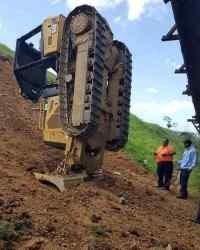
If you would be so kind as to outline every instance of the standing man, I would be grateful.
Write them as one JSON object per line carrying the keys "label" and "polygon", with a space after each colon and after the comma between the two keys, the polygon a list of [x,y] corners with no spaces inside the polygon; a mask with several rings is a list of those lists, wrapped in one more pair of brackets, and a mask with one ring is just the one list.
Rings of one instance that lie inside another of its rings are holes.
{"label": "standing man", "polygon": [[176,153],[174,148],[170,145],[169,144],[169,139],[165,139],[162,146],[160,146],[154,154],[155,155],[155,159],[157,163],[158,184],[158,188],[161,188],[169,191],[170,189],[171,180],[173,172],[173,157]]}
{"label": "standing man", "polygon": [[180,191],[180,195],[176,197],[178,198],[181,199],[187,199],[188,197],[188,192],[187,187],[188,189],[188,184],[189,178],[193,169],[196,167],[197,161],[197,151],[195,147],[192,143],[192,141],[188,139],[189,140],[185,140],[184,143],[185,150],[183,154],[182,158],[183,159],[178,162],[180,165],[180,172],[181,170],[180,177],[180,184],[181,186]]}

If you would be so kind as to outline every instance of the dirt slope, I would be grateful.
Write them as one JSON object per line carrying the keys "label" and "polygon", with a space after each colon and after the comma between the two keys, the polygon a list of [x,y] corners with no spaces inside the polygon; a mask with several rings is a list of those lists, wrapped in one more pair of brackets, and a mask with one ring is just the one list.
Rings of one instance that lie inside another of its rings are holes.
{"label": "dirt slope", "polygon": [[[57,161],[62,158],[62,152],[47,147],[43,143],[34,118],[34,112],[30,103],[24,100],[19,96],[16,83],[12,74],[12,68],[9,62],[0,60],[0,195],[0,240],[0,249],[33,250],[90,250],[95,249],[104,250],[128,250],[165,249],[169,243],[176,249],[200,250],[200,227],[191,223],[191,219],[195,213],[194,200],[184,201],[176,200],[174,191],[169,194],[156,191],[154,177],[144,171],[126,158],[123,153],[107,154],[104,163],[104,179],[68,188],[64,194],[59,193],[54,188],[45,186],[37,182],[32,175],[33,171],[45,172],[50,167],[54,167]],[[121,197],[125,197],[125,203]]]}

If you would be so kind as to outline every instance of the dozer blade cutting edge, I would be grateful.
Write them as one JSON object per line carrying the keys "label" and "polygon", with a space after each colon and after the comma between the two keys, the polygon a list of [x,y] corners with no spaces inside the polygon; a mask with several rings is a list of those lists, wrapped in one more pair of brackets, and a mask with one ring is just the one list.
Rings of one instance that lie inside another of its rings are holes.
{"label": "dozer blade cutting edge", "polygon": [[88,175],[84,172],[85,173],[77,174],[74,176],[66,176],[52,175],[36,173],[34,173],[35,178],[43,183],[47,183],[51,184],[57,188],[60,192],[64,192],[67,185],[72,184],[78,184],[85,181],[87,179]]}

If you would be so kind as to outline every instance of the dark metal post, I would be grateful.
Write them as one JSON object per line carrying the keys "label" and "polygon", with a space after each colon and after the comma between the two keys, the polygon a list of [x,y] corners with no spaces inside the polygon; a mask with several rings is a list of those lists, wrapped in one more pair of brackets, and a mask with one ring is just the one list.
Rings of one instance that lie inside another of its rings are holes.
{"label": "dark metal post", "polygon": [[176,73],[186,73],[188,80],[188,85],[193,102],[196,113],[196,117],[194,121],[195,127],[199,128],[200,120],[200,0],[164,0],[165,3],[170,2],[172,7],[175,20],[175,24],[165,37],[163,37],[163,41],[175,40],[176,37],[174,37],[175,28],[177,29],[178,35],[184,60],[184,66],[177,70]]}

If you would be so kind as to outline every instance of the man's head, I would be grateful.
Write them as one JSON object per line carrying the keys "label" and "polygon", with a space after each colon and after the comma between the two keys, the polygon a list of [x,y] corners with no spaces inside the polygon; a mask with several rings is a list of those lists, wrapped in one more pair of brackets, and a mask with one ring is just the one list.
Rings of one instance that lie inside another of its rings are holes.
{"label": "man's head", "polygon": [[186,139],[184,142],[184,144],[185,148],[189,148],[192,144],[192,141],[190,139]]}
{"label": "man's head", "polygon": [[168,146],[169,144],[169,139],[166,138],[163,142],[163,146]]}

